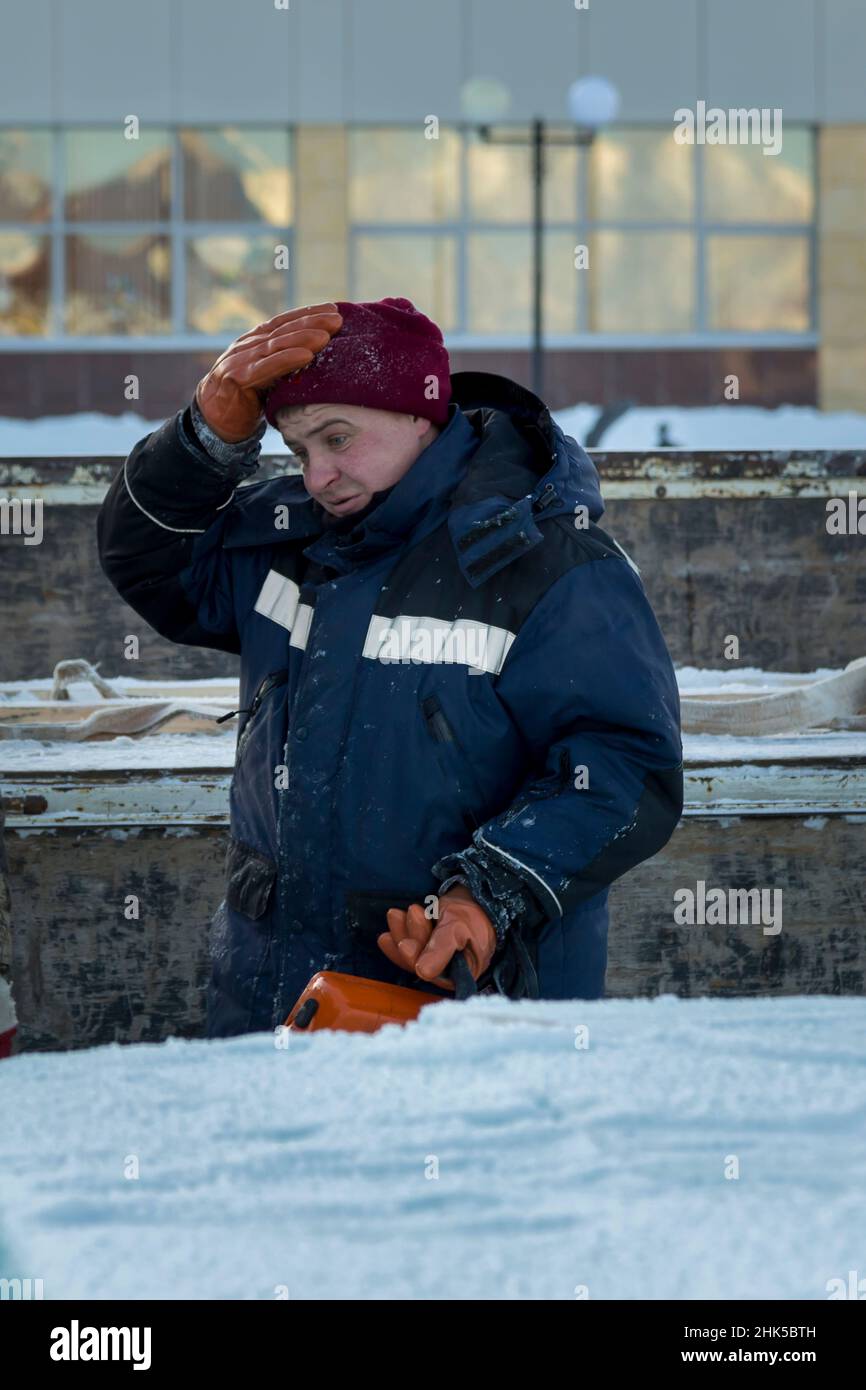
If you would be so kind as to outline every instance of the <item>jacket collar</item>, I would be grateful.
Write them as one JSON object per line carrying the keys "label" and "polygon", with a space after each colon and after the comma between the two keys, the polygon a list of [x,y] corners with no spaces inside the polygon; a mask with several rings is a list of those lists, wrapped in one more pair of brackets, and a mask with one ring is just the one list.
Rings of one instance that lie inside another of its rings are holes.
{"label": "jacket collar", "polygon": [[388,492],[383,501],[356,526],[347,531],[342,528],[327,528],[303,552],[313,562],[347,574],[361,563],[401,546],[409,537],[415,543],[444,520],[452,497],[479,442],[467,416],[456,405],[450,405],[448,422],[429,446],[425,448],[405,475]]}
{"label": "jacket collar", "polygon": [[514,560],[535,547],[543,539],[535,517],[556,500],[553,487],[542,485],[557,462],[556,428],[545,405],[532,393],[507,378],[489,373],[465,372],[452,377],[452,395],[472,422],[480,441],[469,471],[456,491],[447,522],[464,578],[475,588]]}

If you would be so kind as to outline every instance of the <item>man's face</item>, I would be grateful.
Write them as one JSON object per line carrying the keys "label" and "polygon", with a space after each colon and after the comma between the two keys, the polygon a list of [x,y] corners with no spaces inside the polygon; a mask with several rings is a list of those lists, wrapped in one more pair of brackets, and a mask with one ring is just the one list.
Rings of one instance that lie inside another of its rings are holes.
{"label": "man's face", "polygon": [[287,407],[277,413],[277,426],[285,442],[301,462],[306,490],[332,515],[341,516],[362,510],[376,493],[389,488],[404,476],[423,450],[438,434],[437,428],[425,418],[352,405],[317,404],[300,407]]}

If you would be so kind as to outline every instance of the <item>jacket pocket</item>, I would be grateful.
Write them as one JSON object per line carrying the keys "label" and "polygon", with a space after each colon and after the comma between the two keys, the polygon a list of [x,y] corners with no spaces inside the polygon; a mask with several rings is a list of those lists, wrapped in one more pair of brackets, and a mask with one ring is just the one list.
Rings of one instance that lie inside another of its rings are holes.
{"label": "jacket pocket", "polygon": [[254,920],[260,919],[267,911],[277,873],[277,865],[266,856],[238,840],[231,837],[226,855],[226,902],[233,909]]}
{"label": "jacket pocket", "polygon": [[270,674],[263,679],[255,693],[238,736],[235,758],[235,766],[239,763],[244,749],[249,739],[254,722],[268,695],[274,690],[286,684],[288,677],[288,670],[284,669]]}
{"label": "jacket pocket", "polygon": [[456,794],[461,814],[467,830],[472,833],[479,827],[479,821],[475,811],[483,804],[478,784],[470,764],[443,709],[438,696],[434,694],[421,699],[421,711],[427,731],[436,746],[437,756],[444,775]]}
{"label": "jacket pocket", "polygon": [[350,936],[358,943],[375,944],[377,937],[388,930],[386,914],[389,908],[405,910],[413,903],[424,904],[425,894],[400,892],[391,893],[358,891],[349,890],[346,895],[346,923]]}

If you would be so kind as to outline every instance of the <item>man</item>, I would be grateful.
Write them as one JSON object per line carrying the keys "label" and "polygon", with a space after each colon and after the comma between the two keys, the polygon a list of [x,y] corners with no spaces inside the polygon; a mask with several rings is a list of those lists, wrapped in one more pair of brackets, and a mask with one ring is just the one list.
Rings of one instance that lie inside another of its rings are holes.
{"label": "man", "polygon": [[[585,451],[555,425],[541,400],[502,376],[451,372],[440,330],[406,299],[322,304],[285,313],[236,340],[199,384],[192,404],[135,446],[101,508],[98,539],[104,571],[131,606],[168,639],[241,653],[241,722],[232,788],[226,899],[214,922],[207,1030],[215,1037],[280,1025],[312,974],[324,968],[442,991],[459,952],[481,985],[551,997],[600,997],[605,983],[608,884],[665,845],[682,811],[682,772],[677,686],[668,654],[633,563],[596,522],[603,509],[596,471]],[[238,488],[257,468],[265,418],[279,427],[304,471]]]}

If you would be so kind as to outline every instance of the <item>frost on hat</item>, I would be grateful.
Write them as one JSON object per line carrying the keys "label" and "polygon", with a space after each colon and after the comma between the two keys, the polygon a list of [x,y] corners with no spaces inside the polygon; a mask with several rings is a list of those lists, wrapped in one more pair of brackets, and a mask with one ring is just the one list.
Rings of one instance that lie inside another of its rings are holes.
{"label": "frost on hat", "polygon": [[407,299],[398,297],[359,303],[335,301],[344,323],[309,365],[279,380],[271,389],[265,401],[265,415],[270,425],[276,425],[276,414],[281,408],[318,403],[352,404],[420,416],[441,425],[447,420],[451,391],[449,359],[440,328]]}

